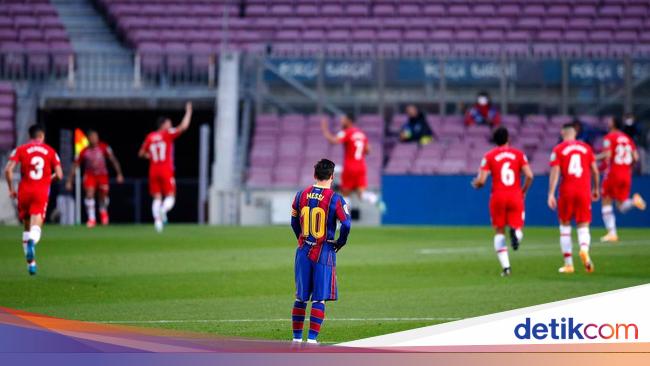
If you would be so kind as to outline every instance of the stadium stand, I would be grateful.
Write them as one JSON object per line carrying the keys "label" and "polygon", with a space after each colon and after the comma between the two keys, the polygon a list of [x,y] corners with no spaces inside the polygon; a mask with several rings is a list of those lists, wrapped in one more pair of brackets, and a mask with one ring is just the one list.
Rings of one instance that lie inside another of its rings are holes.
{"label": "stadium stand", "polygon": [[[313,167],[314,162],[326,156],[338,164],[342,164],[343,152],[342,146],[336,145],[330,145],[322,136],[320,123],[323,115],[313,115],[305,116],[297,114],[289,114],[282,116],[270,114],[257,116],[256,128],[252,139],[247,182],[250,187],[261,188],[271,186],[275,188],[292,188],[296,186],[308,185],[312,183]],[[382,118],[377,115],[360,115],[357,120],[357,124],[368,136],[371,147],[371,152],[367,159],[369,187],[376,189],[379,185],[383,162],[383,148],[382,144],[384,132]],[[307,140],[310,148],[304,153],[304,147]]]}
{"label": "stadium stand", "polygon": [[642,0],[613,0],[539,1],[532,3],[521,0],[454,1],[386,0],[376,1],[360,0],[344,1],[332,0],[317,2],[310,0],[243,0],[227,5],[205,0],[172,1],[162,0],[98,0],[118,30],[132,47],[159,54],[179,52],[182,48],[178,43],[186,43],[186,48],[195,53],[214,52],[224,37],[223,12],[228,12],[229,41],[236,47],[253,52],[265,52],[269,49],[277,55],[309,55],[319,53],[338,55],[400,54],[406,56],[430,55],[489,56],[504,54],[511,56],[618,56],[630,54],[641,56],[650,55],[650,23],[648,19],[650,4]]}
{"label": "stadium stand", "polygon": [[69,57],[73,52],[69,38],[59,18],[55,8],[46,0],[7,0],[2,2],[2,11],[0,11],[0,52],[3,56],[0,62],[0,69],[5,77],[10,78],[29,76],[44,76],[51,73],[62,74],[67,70]]}
{"label": "stadium stand", "polygon": [[15,137],[15,114],[16,97],[14,89],[11,83],[5,82],[0,82],[0,151],[9,151],[14,147]]}

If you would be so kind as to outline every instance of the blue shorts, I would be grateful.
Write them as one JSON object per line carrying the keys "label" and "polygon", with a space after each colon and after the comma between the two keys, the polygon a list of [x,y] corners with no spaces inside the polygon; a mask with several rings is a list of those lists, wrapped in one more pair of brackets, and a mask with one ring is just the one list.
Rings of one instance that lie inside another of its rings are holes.
{"label": "blue shorts", "polygon": [[325,263],[320,263],[312,261],[308,257],[309,248],[306,244],[305,247],[296,249],[295,264],[295,273],[296,299],[303,301],[333,301],[337,300],[336,268],[335,265],[329,265]]}

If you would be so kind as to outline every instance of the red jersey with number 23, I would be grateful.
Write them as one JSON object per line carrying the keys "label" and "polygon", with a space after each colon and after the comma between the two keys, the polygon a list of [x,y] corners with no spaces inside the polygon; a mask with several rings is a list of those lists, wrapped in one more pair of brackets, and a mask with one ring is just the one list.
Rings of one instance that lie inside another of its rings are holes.
{"label": "red jersey with number 23", "polygon": [[338,140],[343,144],[344,150],[344,170],[361,171],[365,171],[366,167],[366,162],[365,158],[368,141],[367,137],[364,132],[358,128],[353,126],[340,131],[337,135]]}
{"label": "red jersey with number 23", "polygon": [[47,194],[49,191],[52,178],[52,173],[56,166],[60,166],[60,160],[58,155],[53,148],[43,142],[35,141],[30,141],[16,148],[11,155],[9,159],[21,165],[21,179],[19,187],[19,192],[23,192],[27,191],[36,193]]}
{"label": "red jersey with number 23", "polygon": [[508,146],[501,146],[493,149],[486,153],[481,163],[481,170],[490,171],[493,177],[492,188],[492,193],[508,192],[521,194],[521,171],[524,166],[528,165],[528,160],[523,152],[515,148]]}
{"label": "red jersey with number 23", "polygon": [[623,179],[631,176],[634,163],[634,154],[636,150],[636,146],[633,141],[625,133],[618,131],[608,133],[604,138],[602,147],[610,152],[610,158],[608,162],[607,177],[614,177]]}
{"label": "red jersey with number 23", "polygon": [[150,173],[155,172],[162,172],[172,174],[174,171],[173,152],[174,146],[173,142],[181,133],[175,128],[171,128],[161,132],[155,131],[148,134],[143,144],[143,149],[149,154],[150,168]]}
{"label": "red jersey with number 23", "polygon": [[595,161],[595,157],[592,148],[582,141],[572,140],[574,141],[565,141],[559,144],[554,148],[550,158],[550,166],[558,166],[562,177],[560,185],[560,196],[567,194],[583,194],[590,195],[591,191],[591,164]]}

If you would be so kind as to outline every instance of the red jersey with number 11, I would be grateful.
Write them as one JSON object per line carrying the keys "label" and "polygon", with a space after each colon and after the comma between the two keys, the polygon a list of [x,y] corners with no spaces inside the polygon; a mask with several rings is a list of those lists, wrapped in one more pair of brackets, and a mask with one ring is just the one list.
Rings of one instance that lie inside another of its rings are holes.
{"label": "red jersey with number 11", "polygon": [[523,152],[515,148],[508,146],[499,146],[487,152],[481,162],[481,169],[492,173],[492,193],[509,192],[514,192],[521,193],[521,174],[522,168],[528,164],[528,160]]}
{"label": "red jersey with number 11", "polygon": [[557,145],[553,150],[550,160],[550,166],[558,166],[562,177],[560,185],[560,194],[567,193],[579,193],[590,194],[591,190],[591,164],[595,161],[595,157],[592,148],[582,141],[572,140],[574,141],[565,141]]}
{"label": "red jersey with number 11", "polygon": [[10,155],[10,160],[20,164],[21,174],[21,179],[19,187],[19,191],[42,191],[49,192],[50,185],[52,180],[52,173],[56,166],[60,166],[60,159],[54,149],[45,143],[33,140],[16,148]]}
{"label": "red jersey with number 11", "polygon": [[142,149],[146,151],[149,156],[150,166],[150,172],[155,171],[163,171],[174,172],[173,151],[174,147],[173,142],[181,133],[175,128],[170,128],[161,132],[155,131],[148,134],[143,144]]}

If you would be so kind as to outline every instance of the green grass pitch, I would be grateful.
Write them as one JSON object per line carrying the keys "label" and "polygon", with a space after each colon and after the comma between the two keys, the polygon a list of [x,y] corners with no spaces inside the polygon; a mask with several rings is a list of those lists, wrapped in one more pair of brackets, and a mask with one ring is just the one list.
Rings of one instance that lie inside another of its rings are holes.
{"label": "green grass pitch", "polygon": [[[124,322],[131,325],[168,328],[234,336],[288,340],[290,336],[290,310],[293,300],[293,261],[295,242],[289,227],[242,228],[171,225],[160,236],[148,225],[99,227],[94,229],[47,226],[37,250],[39,276],[28,277],[20,245],[21,231],[18,227],[0,227],[0,305],[64,318],[93,321]],[[320,341],[328,343],[341,342],[547,302],[650,282],[650,229],[620,229],[621,244],[615,245],[598,243],[597,238],[604,233],[600,227],[593,230],[592,256],[597,271],[592,275],[585,274],[574,247],[575,275],[559,275],[556,270],[562,263],[556,228],[528,228],[519,252],[510,252],[514,276],[501,279],[499,266],[492,247],[492,231],[488,228],[387,227],[377,228],[353,227],[348,245],[338,255],[339,301],[328,304]]]}

